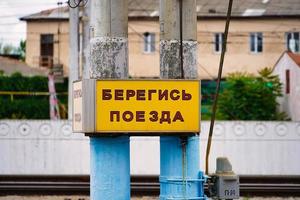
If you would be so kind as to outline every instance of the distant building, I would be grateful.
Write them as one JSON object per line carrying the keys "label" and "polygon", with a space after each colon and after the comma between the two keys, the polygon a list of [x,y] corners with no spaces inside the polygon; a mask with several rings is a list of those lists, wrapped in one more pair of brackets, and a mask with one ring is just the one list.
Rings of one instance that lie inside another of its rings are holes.
{"label": "distant building", "polygon": [[[300,3],[296,3],[295,0],[276,1],[272,0],[244,0],[242,1],[234,1],[233,11],[233,15],[230,27],[227,50],[224,66],[224,75],[237,71],[245,71],[251,73],[257,74],[257,71],[265,67],[272,67],[283,51],[290,50],[296,53],[300,53],[300,19]],[[27,22],[27,37],[26,62],[33,67],[51,67],[54,63],[58,61],[64,65],[65,72],[68,73],[68,47],[69,39],[68,8],[63,8],[47,10],[32,15],[26,16],[20,19]],[[159,0],[153,0],[149,1],[141,0],[132,0],[129,4],[129,72],[131,77],[159,77]],[[197,0],[197,4],[196,8],[198,17],[198,40],[199,44],[198,55],[199,78],[206,79],[216,78],[221,48],[221,44],[224,37],[222,33],[224,30],[226,10],[228,2],[223,0]]]}
{"label": "distant building", "polygon": [[300,54],[295,54],[291,52],[284,52],[279,59],[275,65],[273,71],[274,74],[278,75],[283,85],[282,97],[278,98],[278,101],[280,105],[280,111],[284,111],[288,114],[292,121],[300,121]]}

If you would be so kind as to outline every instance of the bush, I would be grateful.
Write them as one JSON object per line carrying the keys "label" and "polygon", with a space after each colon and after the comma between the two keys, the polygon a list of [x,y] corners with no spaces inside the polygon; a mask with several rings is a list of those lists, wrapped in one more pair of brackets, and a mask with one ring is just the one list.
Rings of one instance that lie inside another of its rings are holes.
{"label": "bush", "polygon": [[[50,119],[49,108],[49,96],[42,96],[14,95],[12,101],[9,95],[0,95],[0,119]],[[27,92],[48,92],[48,78],[40,76],[28,77],[23,76],[19,73],[15,73],[10,76],[6,76],[0,75],[0,85],[1,91]],[[56,92],[68,92],[68,80],[65,78],[64,83],[60,83],[56,84]],[[57,97],[61,106],[67,109],[67,105],[68,99],[67,95],[58,95]],[[67,117],[66,115],[63,116]]]}
{"label": "bush", "polygon": [[[211,118],[211,116],[212,106],[215,94],[217,81],[212,80],[202,80],[201,83],[201,119],[204,120],[210,120]],[[226,87],[226,81],[223,81],[222,79],[220,86],[220,93],[222,93]],[[218,113],[216,117],[219,118],[219,117]]]}
{"label": "bush", "polygon": [[277,97],[282,96],[281,91],[282,85],[279,80],[278,76],[272,75],[271,69],[266,68],[261,70],[258,77],[249,74],[241,73],[235,73],[230,75],[227,80],[227,86],[223,93],[220,96],[218,107],[222,118],[228,120],[285,120],[287,116],[283,113],[278,112],[277,107]]}

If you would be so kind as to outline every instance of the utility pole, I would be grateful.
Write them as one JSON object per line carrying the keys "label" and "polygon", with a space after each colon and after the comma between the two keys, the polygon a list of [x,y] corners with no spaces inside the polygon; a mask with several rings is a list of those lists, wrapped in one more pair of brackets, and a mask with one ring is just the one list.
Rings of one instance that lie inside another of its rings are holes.
{"label": "utility pole", "polygon": [[[196,0],[160,0],[160,73],[160,77],[164,79],[176,79],[180,78],[189,79],[197,79],[197,27],[196,4]],[[199,136],[179,137],[181,136],[160,136],[160,195],[161,199],[172,199],[176,197],[176,199],[201,199],[204,197],[203,178],[203,173],[199,171],[200,165]]]}
{"label": "utility pole", "polygon": [[[91,0],[91,21],[90,62],[89,79],[123,79],[128,78],[128,0]],[[101,137],[97,137],[95,132],[92,137],[90,134],[90,159],[91,157],[90,176],[91,200],[130,200],[130,155],[129,136]]]}
{"label": "utility pole", "polygon": [[89,51],[90,33],[90,23],[91,7],[91,3],[89,0],[86,5],[81,8],[83,8],[82,23],[82,56],[82,77],[84,78],[88,78],[89,76],[89,65],[90,67],[89,60]]}
{"label": "utility pole", "polygon": [[79,76],[79,48],[78,44],[79,38],[79,9],[78,7],[76,8],[69,8],[69,72],[68,101],[68,119],[71,120],[72,118],[72,85],[73,81],[78,80]]}

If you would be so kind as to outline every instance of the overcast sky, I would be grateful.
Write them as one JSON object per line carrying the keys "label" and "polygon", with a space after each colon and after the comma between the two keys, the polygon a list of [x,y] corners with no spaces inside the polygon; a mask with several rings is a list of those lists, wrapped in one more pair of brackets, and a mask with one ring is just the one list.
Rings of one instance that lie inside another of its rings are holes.
{"label": "overcast sky", "polygon": [[[18,46],[20,40],[25,39],[26,35],[26,23],[19,20],[20,17],[35,13],[45,9],[56,7],[59,0],[0,0],[0,42],[7,44],[11,44],[15,46]],[[61,2],[65,2],[65,0]]]}

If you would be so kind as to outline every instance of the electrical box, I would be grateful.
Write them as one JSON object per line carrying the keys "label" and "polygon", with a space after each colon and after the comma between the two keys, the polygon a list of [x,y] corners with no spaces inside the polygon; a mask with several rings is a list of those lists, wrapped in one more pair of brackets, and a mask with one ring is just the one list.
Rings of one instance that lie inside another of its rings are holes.
{"label": "electrical box", "polygon": [[236,175],[216,175],[215,178],[215,196],[219,199],[239,199],[239,177]]}
{"label": "electrical box", "polygon": [[239,176],[235,174],[232,170],[232,166],[227,158],[217,158],[217,168],[216,173],[210,176],[208,180],[208,188],[209,192],[208,196],[213,198],[214,199],[239,199],[240,195],[239,184]]}

